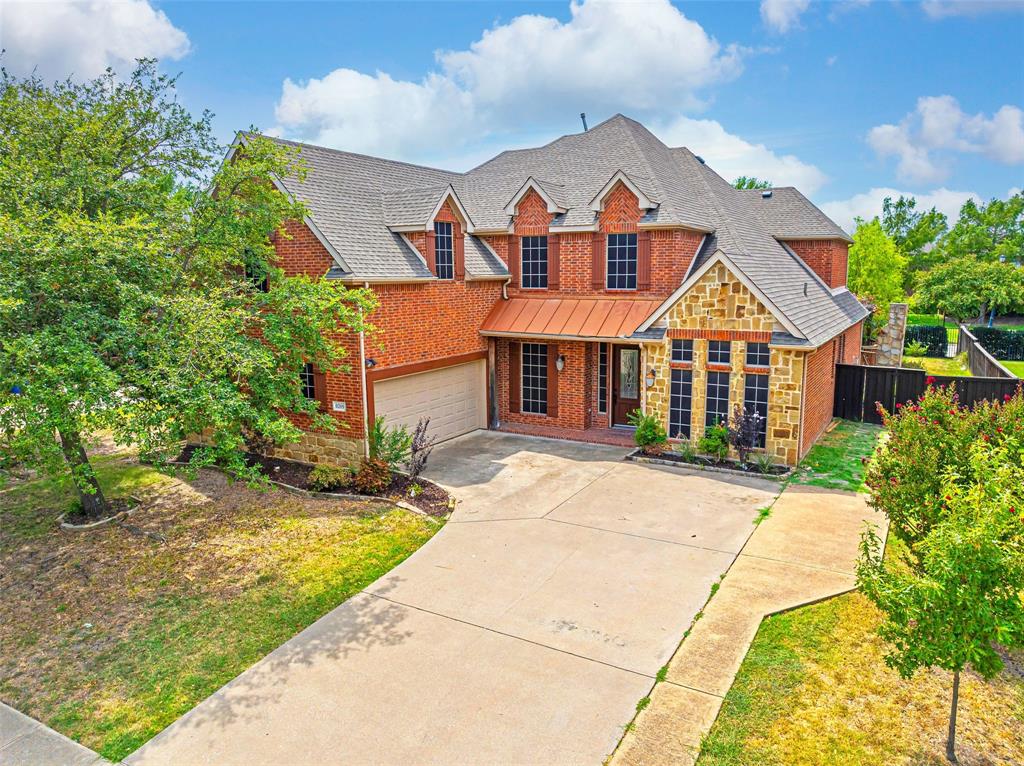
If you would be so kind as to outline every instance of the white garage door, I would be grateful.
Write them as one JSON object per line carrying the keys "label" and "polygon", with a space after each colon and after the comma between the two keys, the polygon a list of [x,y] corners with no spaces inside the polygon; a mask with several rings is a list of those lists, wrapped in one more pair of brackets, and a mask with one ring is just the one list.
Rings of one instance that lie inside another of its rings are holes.
{"label": "white garage door", "polygon": [[486,399],[485,360],[472,362],[391,379],[374,382],[374,407],[376,414],[383,415],[388,425],[401,424],[412,430],[421,417],[430,417],[429,433],[439,441],[446,440],[475,429],[486,427]]}

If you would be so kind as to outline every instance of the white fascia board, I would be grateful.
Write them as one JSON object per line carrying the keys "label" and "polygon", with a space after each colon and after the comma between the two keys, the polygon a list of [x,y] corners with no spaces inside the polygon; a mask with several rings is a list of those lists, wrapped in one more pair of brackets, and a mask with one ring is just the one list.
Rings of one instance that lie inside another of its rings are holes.
{"label": "white fascia board", "polygon": [[596,212],[601,212],[604,208],[604,199],[611,191],[617,183],[621,182],[638,198],[638,206],[640,210],[647,210],[658,207],[658,204],[646,196],[629,178],[623,171],[618,170],[595,197],[590,204],[590,209]]}
{"label": "white fascia board", "polygon": [[661,317],[716,264],[721,263],[771,312],[774,318],[778,321],[795,337],[804,338],[804,335],[725,254],[722,250],[717,250],[715,254],[698,269],[685,279],[681,286],[661,304],[649,318],[636,329],[638,333],[649,329]]}
{"label": "white fascia board", "polygon": [[556,213],[563,214],[567,212],[567,208],[560,206],[540,185],[531,175],[505,207],[504,212],[508,215],[513,216],[517,214],[517,207],[522,198],[532,189],[539,195],[546,204],[548,213]]}
{"label": "white fascia board", "polygon": [[[346,272],[353,271],[308,214],[303,217],[303,222],[310,230],[339,266]],[[224,159],[226,163],[233,158],[239,147],[248,143],[247,137],[239,130]],[[271,180],[276,189],[290,200],[294,202],[296,198],[287,188],[281,179],[272,175]]]}
{"label": "white fascia board", "polygon": [[434,219],[448,199],[452,200],[458,212],[465,223],[465,227],[466,233],[474,233],[475,230],[471,219],[469,215],[458,196],[453,186],[450,183],[447,188],[442,194],[421,230],[427,231],[431,230]]}

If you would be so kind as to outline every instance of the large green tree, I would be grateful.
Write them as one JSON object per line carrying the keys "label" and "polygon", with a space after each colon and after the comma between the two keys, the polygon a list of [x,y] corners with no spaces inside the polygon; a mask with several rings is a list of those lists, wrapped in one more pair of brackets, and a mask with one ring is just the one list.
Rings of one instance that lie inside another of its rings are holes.
{"label": "large green tree", "polygon": [[950,260],[971,255],[981,261],[1004,261],[1024,265],[1024,192],[1020,192],[1005,200],[993,199],[986,205],[979,205],[969,199],[962,207],[957,222],[942,239],[940,244],[942,260]]}
{"label": "large green tree", "polygon": [[879,313],[884,316],[887,312],[889,304],[904,298],[903,279],[906,260],[890,236],[886,233],[877,217],[869,221],[856,219],[856,228],[853,236],[854,242],[849,251],[848,276],[848,287],[855,294],[869,299],[875,304]]}
{"label": "large green tree", "polygon": [[887,196],[883,202],[882,227],[908,261],[904,279],[904,291],[908,293],[913,286],[915,274],[931,267],[936,262],[937,252],[935,246],[936,242],[947,230],[948,226],[946,216],[933,207],[926,211],[916,210],[917,202],[915,198],[901,196],[895,200]]}
{"label": "large green tree", "polygon": [[919,276],[917,290],[915,294],[915,305],[919,310],[932,311],[955,318],[961,323],[975,318],[980,323],[984,322],[986,313],[993,310],[998,313],[1024,310],[1024,269],[1009,262],[982,260],[972,255],[966,255],[945,261]]}
{"label": "large green tree", "polygon": [[770,189],[773,185],[771,181],[762,179],[752,176],[747,176],[743,175],[736,178],[733,183],[736,188],[742,190],[765,189]]}
{"label": "large green tree", "polygon": [[[339,336],[363,328],[363,316],[374,307],[373,294],[306,277],[287,277],[275,265],[271,236],[285,236],[283,222],[303,216],[303,207],[277,191],[271,180],[302,171],[298,157],[272,142],[255,136],[227,163],[212,136],[209,113],[194,118],[175,99],[175,81],[159,73],[154,61],[142,61],[126,80],[110,72],[90,82],[45,83],[36,77],[16,78],[4,71],[0,80],[0,358],[0,449],[17,459],[72,480],[87,515],[103,515],[109,507],[84,449],[88,435],[103,429],[152,457],[174,449],[187,434],[205,432],[211,443],[196,460],[219,460],[244,473],[244,444],[287,441],[300,435],[284,412],[303,413],[327,429],[334,421],[301,394],[299,372],[307,360],[328,371],[345,364]],[[254,285],[264,275],[270,277],[267,293]]]}

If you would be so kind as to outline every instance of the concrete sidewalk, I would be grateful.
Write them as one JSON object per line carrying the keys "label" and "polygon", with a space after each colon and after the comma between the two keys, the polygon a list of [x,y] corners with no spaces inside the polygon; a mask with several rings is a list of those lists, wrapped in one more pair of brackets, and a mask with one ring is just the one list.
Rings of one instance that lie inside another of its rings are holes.
{"label": "concrete sidewalk", "polygon": [[858,554],[858,540],[866,520],[886,531],[887,523],[884,516],[867,507],[864,496],[792,485],[776,501],[770,517],[758,527],[728,572],[719,589],[670,662],[666,681],[653,686],[650,705],[638,715],[630,732],[626,734],[610,761],[615,766],[670,763],[686,766],[697,761],[701,740],[713,723],[764,616],[849,591],[855,587],[854,565]]}
{"label": "concrete sidewalk", "polygon": [[0,763],[4,766],[109,766],[110,762],[83,746],[5,704],[0,703]]}

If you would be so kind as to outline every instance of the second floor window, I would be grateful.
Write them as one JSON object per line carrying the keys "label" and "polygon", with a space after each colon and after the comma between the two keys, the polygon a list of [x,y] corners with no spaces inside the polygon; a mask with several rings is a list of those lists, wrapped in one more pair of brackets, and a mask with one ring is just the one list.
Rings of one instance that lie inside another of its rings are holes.
{"label": "second floor window", "polygon": [[770,350],[767,343],[757,343],[749,342],[746,347],[746,365],[754,367],[770,367]]}
{"label": "second floor window", "polygon": [[687,339],[683,340],[675,339],[671,341],[671,362],[693,362],[693,339]]}
{"label": "second floor window", "polygon": [[731,363],[731,349],[729,341],[708,341],[708,353],[707,362],[711,364],[722,364],[727,365]]}
{"label": "second floor window", "polygon": [[434,226],[435,234],[435,253],[436,275],[439,279],[454,279],[454,255],[453,224],[449,222],[435,222]]}
{"label": "second floor window", "polygon": [[636,290],[637,286],[637,236],[635,233],[607,235],[607,256],[606,285],[608,289]]}
{"label": "second floor window", "polygon": [[529,289],[546,289],[548,285],[548,236],[522,236],[521,241],[521,287]]}
{"label": "second floor window", "polygon": [[300,387],[302,395],[308,399],[317,399],[315,383],[315,376],[313,364],[306,362],[303,366],[300,372]]}

